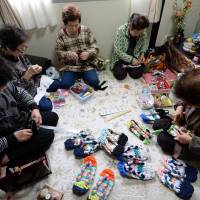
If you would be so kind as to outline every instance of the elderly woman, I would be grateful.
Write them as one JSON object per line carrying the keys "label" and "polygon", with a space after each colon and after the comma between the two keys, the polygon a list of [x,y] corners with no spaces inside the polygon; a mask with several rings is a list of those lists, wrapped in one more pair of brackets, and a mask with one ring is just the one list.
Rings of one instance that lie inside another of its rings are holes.
{"label": "elderly woman", "polygon": [[[28,38],[28,37],[24,31],[19,28],[12,26],[6,26],[1,29],[0,30],[0,58],[1,58],[6,61],[7,64],[12,68],[13,76],[13,81],[16,85],[21,87],[28,91],[33,97],[36,95],[37,91],[37,87],[39,87],[42,68],[41,66],[37,65],[31,65],[31,64],[28,59],[24,56],[25,51],[28,47],[26,42]],[[52,104],[49,98],[44,97],[40,100],[39,105],[39,109],[43,111],[50,111],[52,108]],[[53,92],[57,90],[60,86],[60,84],[59,80],[54,80],[54,81],[50,86],[47,91],[49,92]]]}
{"label": "elderly woman", "polygon": [[113,69],[112,70],[114,75],[116,79],[121,80],[125,79],[128,73],[132,78],[136,79],[141,77],[143,73],[143,64],[145,60],[144,53],[146,52],[147,48],[147,42],[146,33],[145,29],[149,26],[149,22],[147,18],[146,17],[139,14],[136,14],[134,12],[130,18],[128,23],[121,26],[117,30],[114,42],[114,51],[112,55],[112,65]]}
{"label": "elderly woman", "polygon": [[61,67],[62,74],[61,79],[61,88],[68,89],[74,84],[77,79],[81,78],[90,85],[96,89],[99,85],[99,79],[95,67],[95,62],[99,49],[96,40],[94,36],[88,27],[81,25],[81,16],[80,9],[76,5],[72,4],[66,4],[63,9],[62,15],[62,19],[64,24],[63,28],[59,31],[58,36],[56,42],[56,51]]}
{"label": "elderly woman", "polygon": [[12,78],[12,72],[10,68],[5,61],[0,58],[0,166],[9,164],[11,167],[31,161],[35,159],[44,154],[44,153],[50,146],[53,141],[54,137],[54,131],[40,127],[41,124],[49,126],[56,126],[58,121],[58,115],[53,112],[40,112],[36,103],[31,95],[26,91],[22,88],[18,87],[11,82]]}

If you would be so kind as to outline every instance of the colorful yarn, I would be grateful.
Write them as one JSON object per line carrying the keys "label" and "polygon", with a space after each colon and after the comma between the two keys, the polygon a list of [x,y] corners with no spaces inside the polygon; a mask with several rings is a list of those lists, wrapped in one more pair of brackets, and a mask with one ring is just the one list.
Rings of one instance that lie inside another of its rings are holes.
{"label": "colorful yarn", "polygon": [[81,166],[81,170],[78,175],[77,174],[76,180],[73,185],[73,192],[78,195],[82,195],[86,193],[89,190],[93,183],[96,171],[97,165],[97,163],[95,157],[91,156],[87,156],[89,157],[84,158],[83,163]]}
{"label": "colorful yarn", "polygon": [[143,144],[149,144],[150,142],[151,137],[152,139],[152,134],[149,129],[148,129],[144,126],[139,124],[139,123],[134,120],[132,120],[129,122],[128,123],[129,130],[141,140],[145,143]]}
{"label": "colorful yarn", "polygon": [[127,147],[124,152],[119,158],[118,156],[118,160],[124,161],[128,163],[133,163],[137,164],[138,163],[142,163],[148,159],[149,157],[149,153],[145,148],[140,145],[131,145]]}
{"label": "colorful yarn", "polygon": [[198,172],[197,168],[194,167],[189,165],[182,161],[173,159],[164,159],[163,162],[164,167],[165,167],[164,171],[167,173],[168,173],[175,177],[179,178],[183,178],[188,181],[191,182],[195,182],[197,180],[197,176]]}
{"label": "colorful yarn", "polygon": [[97,181],[95,185],[92,189],[87,199],[90,200],[107,200],[108,197],[114,185],[115,180],[115,176],[113,171],[112,170],[107,168],[108,169],[104,169],[100,174],[100,176]]}
{"label": "colorful yarn", "polygon": [[194,191],[194,189],[192,185],[188,182],[186,180],[180,179],[169,174],[164,171],[163,168],[159,170],[158,171],[157,173],[160,180],[163,184],[171,190],[175,192],[176,195],[180,198],[185,199],[189,199],[192,195]]}
{"label": "colorful yarn", "polygon": [[151,165],[147,163],[140,163],[136,164],[132,163],[132,164],[121,161],[118,164],[118,170],[119,170],[121,175],[125,177],[136,178],[134,179],[145,180],[149,180],[154,178],[155,174],[153,169]]}

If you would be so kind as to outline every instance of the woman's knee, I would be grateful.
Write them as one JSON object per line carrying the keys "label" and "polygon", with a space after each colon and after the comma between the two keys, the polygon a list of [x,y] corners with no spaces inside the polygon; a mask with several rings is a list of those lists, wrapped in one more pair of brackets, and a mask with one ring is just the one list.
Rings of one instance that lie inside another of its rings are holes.
{"label": "woman's knee", "polygon": [[59,118],[58,114],[54,112],[51,112],[51,120],[52,118],[51,122],[51,126],[56,126],[58,122]]}
{"label": "woman's knee", "polygon": [[166,134],[168,133],[160,133],[162,134],[158,135],[157,140],[157,142],[163,151],[171,155],[173,155],[174,151],[175,142],[173,137],[169,135]]}
{"label": "woman's knee", "polygon": [[118,80],[124,80],[126,78],[127,74],[127,72],[121,71],[122,72],[116,71],[118,72],[114,71],[113,72],[114,77]]}
{"label": "woman's knee", "polygon": [[71,80],[63,79],[65,80],[61,80],[60,84],[60,88],[63,89],[68,89],[72,86],[74,85],[75,81],[76,80]]}
{"label": "woman's knee", "polygon": [[50,99],[44,96],[43,98],[42,96],[42,98],[39,102],[38,108],[39,106],[40,111],[50,112],[53,108],[53,107],[52,103]]}
{"label": "woman's knee", "polygon": [[40,135],[38,139],[38,143],[40,143],[40,145],[37,145],[42,147],[46,150],[47,150],[53,142],[54,138],[54,131],[49,129],[40,128],[38,132],[39,132]]}
{"label": "woman's knee", "polygon": [[143,67],[134,67],[136,68],[132,68],[128,70],[128,72],[131,78],[136,79],[141,78],[143,74]]}
{"label": "woman's knee", "polygon": [[123,64],[120,62],[116,62],[113,69],[113,73],[114,77],[118,80],[122,80],[126,78],[127,74],[127,71],[124,67],[123,69]]}
{"label": "woman's knee", "polygon": [[52,84],[51,84],[47,90],[47,92],[56,92],[60,87],[60,83],[61,85],[60,80],[56,79],[57,80],[54,80]]}

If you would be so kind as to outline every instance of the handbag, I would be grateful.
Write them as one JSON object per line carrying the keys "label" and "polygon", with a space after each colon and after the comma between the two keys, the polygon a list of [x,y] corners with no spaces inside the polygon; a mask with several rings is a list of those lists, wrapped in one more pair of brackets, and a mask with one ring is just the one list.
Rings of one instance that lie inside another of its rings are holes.
{"label": "handbag", "polygon": [[1,172],[5,171],[3,172],[5,173],[1,173],[0,182],[0,189],[1,189],[6,192],[11,192],[22,189],[23,188],[37,181],[50,174],[51,172],[48,160],[46,155],[43,155],[43,156],[31,162],[27,163],[23,165],[10,168],[9,166],[5,166],[4,169],[5,170],[1,169]]}

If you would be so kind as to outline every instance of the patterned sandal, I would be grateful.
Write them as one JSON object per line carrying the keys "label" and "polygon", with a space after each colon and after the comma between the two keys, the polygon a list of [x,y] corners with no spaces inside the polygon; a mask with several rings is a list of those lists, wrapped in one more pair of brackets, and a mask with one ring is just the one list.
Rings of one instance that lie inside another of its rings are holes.
{"label": "patterned sandal", "polygon": [[92,133],[88,130],[83,130],[81,131],[74,136],[73,136],[69,138],[64,142],[65,148],[67,150],[71,150],[76,149],[74,148],[81,146],[79,145],[83,144],[83,141],[86,140],[87,140],[87,139],[91,134]]}
{"label": "patterned sandal", "polygon": [[96,184],[92,189],[87,199],[90,200],[107,200],[108,197],[114,185],[115,180],[115,176],[113,171],[112,170],[107,168],[108,169],[104,169],[100,174],[100,176]]}
{"label": "patterned sandal", "polygon": [[78,195],[84,195],[91,187],[93,183],[96,171],[97,165],[97,163],[95,157],[91,156],[87,156],[83,161],[83,164],[81,166],[81,170],[76,179],[75,183],[73,184],[73,188],[72,188],[74,193]]}

